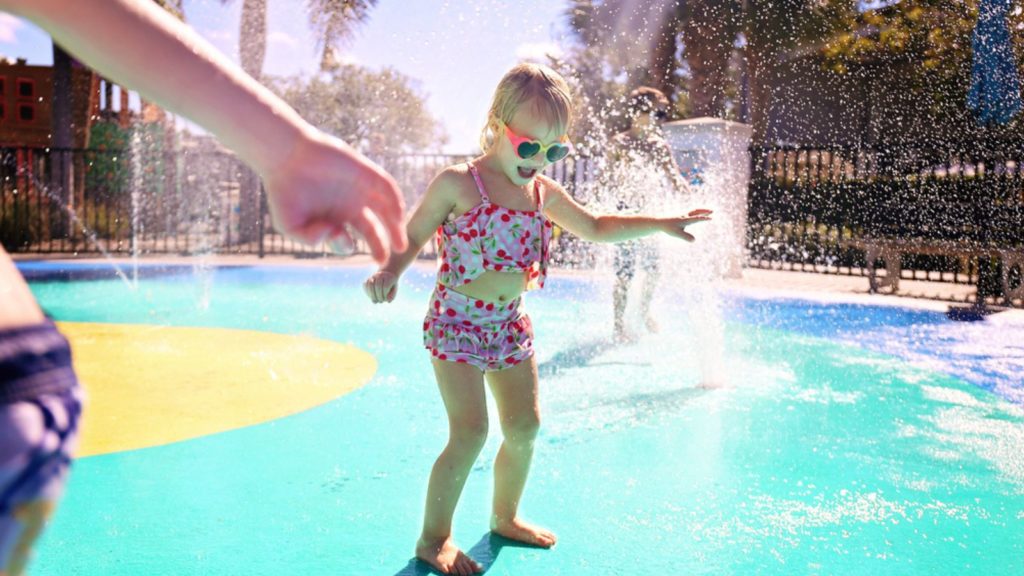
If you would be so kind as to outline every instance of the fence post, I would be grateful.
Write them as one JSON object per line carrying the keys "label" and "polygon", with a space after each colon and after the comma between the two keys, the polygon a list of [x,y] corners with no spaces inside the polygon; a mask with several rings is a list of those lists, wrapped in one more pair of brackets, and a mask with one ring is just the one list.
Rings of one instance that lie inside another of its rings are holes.
{"label": "fence post", "polygon": [[268,209],[265,189],[261,181],[259,185],[259,195],[258,204],[259,208],[257,213],[256,232],[258,244],[258,256],[261,260],[265,255],[265,247],[264,240],[266,232],[264,222]]}

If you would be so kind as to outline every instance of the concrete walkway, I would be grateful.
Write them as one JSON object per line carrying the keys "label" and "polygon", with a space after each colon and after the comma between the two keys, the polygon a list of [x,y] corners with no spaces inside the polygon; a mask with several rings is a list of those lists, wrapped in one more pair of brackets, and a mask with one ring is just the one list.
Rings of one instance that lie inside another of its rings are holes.
{"label": "concrete walkway", "polygon": [[[899,292],[895,294],[869,294],[867,277],[794,271],[745,268],[741,278],[726,279],[726,286],[747,293],[763,292],[777,294],[807,295],[822,294],[842,295],[880,303],[901,301],[906,305],[912,305],[910,300],[918,301],[917,306],[946,309],[952,303],[973,302],[975,291],[974,285],[919,280],[901,279]],[[330,266],[372,266],[374,261],[367,255],[356,255],[344,258],[300,258],[276,255],[261,259],[251,255],[216,255],[201,257],[203,264],[215,266],[245,266],[264,265],[317,267]],[[75,258],[62,255],[12,254],[16,262],[36,261],[102,264],[112,262],[103,258]],[[200,257],[190,257],[161,255],[141,258],[139,262],[146,265],[162,264],[193,265]],[[587,271],[565,270],[553,270],[553,274],[584,275]],[[433,268],[433,260],[420,259],[414,265]],[[123,267],[131,264],[129,258],[117,258],[112,261]]]}
{"label": "concrete walkway", "polygon": [[728,280],[729,285],[740,288],[808,292],[822,292],[883,297],[893,297],[936,300],[948,302],[972,302],[976,291],[975,285],[904,279],[900,279],[900,291],[896,294],[882,293],[873,295],[869,294],[869,282],[867,277],[794,271],[745,268],[742,278]]}

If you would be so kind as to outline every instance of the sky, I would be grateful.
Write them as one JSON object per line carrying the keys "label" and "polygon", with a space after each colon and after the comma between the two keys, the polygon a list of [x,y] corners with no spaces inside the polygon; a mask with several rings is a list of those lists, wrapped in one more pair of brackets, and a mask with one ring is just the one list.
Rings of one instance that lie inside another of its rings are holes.
{"label": "sky", "polygon": [[[476,149],[479,132],[484,123],[493,90],[505,71],[524,58],[536,59],[546,51],[556,50],[567,42],[566,2],[507,2],[503,0],[379,0],[369,19],[342,48],[340,58],[377,70],[388,66],[414,79],[418,91],[426,98],[428,110],[440,121],[449,137],[445,152],[468,153]],[[264,72],[270,75],[314,74],[318,69],[319,53],[309,29],[304,0],[269,0],[267,57]],[[186,22],[237,63],[241,0],[184,0]],[[0,12],[0,54],[9,58],[26,58],[30,64],[48,65],[52,63],[50,36],[29,22]]]}

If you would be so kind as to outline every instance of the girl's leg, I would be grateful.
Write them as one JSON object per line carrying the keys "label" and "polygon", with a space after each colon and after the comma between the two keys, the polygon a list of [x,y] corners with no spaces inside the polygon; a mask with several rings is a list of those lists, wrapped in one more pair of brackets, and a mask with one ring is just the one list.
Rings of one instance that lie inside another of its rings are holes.
{"label": "girl's leg", "polygon": [[495,484],[491,527],[494,532],[508,538],[548,548],[556,543],[556,537],[551,531],[523,522],[518,516],[518,507],[525,485],[531,464],[535,439],[539,428],[538,379],[535,359],[531,356],[515,367],[486,374],[497,406],[504,438],[495,461]]}
{"label": "girl's leg", "polygon": [[416,556],[446,574],[468,575],[482,571],[482,567],[457,548],[451,539],[452,521],[456,505],[470,470],[486,440],[488,428],[486,403],[482,371],[469,365],[433,359],[433,364],[437,381],[448,416],[450,429],[448,443],[434,464],[428,486],[423,530],[416,548]]}

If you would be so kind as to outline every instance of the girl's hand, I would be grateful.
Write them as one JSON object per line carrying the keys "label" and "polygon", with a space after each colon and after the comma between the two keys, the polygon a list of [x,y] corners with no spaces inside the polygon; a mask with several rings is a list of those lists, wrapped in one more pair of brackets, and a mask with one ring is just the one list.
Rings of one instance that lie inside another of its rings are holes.
{"label": "girl's hand", "polygon": [[666,227],[664,231],[668,234],[682,239],[691,242],[695,241],[695,237],[684,230],[688,226],[697,223],[711,220],[712,211],[707,209],[696,209],[689,212],[686,216],[668,219]]}
{"label": "girl's hand", "polygon": [[392,272],[384,270],[379,270],[364,282],[364,290],[373,303],[391,302],[395,298],[397,291],[398,276]]}

